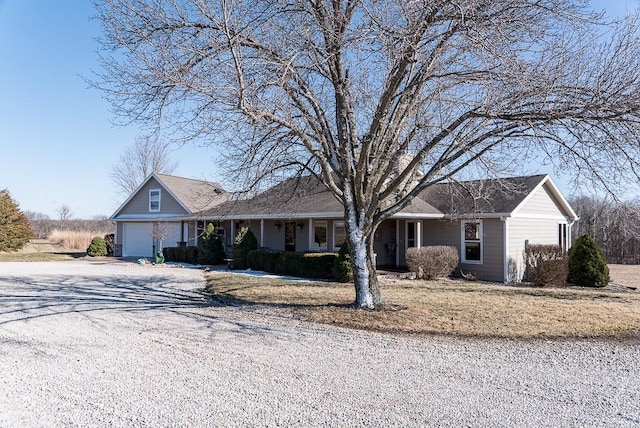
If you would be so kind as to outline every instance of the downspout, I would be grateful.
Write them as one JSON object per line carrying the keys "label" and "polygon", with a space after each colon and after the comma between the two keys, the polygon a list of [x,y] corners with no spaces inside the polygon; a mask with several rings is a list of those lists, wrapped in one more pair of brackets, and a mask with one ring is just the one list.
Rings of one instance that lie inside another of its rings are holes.
{"label": "downspout", "polygon": [[567,239],[566,246],[567,252],[572,246],[572,241],[573,243],[572,236],[572,230],[573,226],[576,221],[576,220],[569,222],[568,225],[567,235],[566,239]]}

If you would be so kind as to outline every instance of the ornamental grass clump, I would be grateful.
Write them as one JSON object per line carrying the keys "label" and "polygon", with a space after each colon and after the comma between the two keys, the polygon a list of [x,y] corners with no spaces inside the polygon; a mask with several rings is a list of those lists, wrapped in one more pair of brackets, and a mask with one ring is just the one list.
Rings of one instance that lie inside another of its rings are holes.
{"label": "ornamental grass clump", "polygon": [[569,251],[569,282],[576,285],[592,287],[605,287],[608,283],[610,279],[609,274],[609,270],[601,249],[592,237],[587,234],[579,236]]}
{"label": "ornamental grass clump", "polygon": [[429,246],[418,248],[409,248],[406,253],[406,259],[409,270],[415,274],[417,279],[433,280],[439,277],[445,277],[451,275],[457,266],[459,261],[459,254],[457,248],[450,246]]}

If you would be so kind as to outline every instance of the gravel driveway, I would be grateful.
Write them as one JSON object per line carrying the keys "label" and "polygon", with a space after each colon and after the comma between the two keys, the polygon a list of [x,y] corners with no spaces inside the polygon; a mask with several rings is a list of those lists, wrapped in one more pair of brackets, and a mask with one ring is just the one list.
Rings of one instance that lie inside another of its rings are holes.
{"label": "gravel driveway", "polygon": [[95,264],[85,261],[51,263],[0,263],[0,426],[384,426],[597,426],[636,427],[640,425],[640,346],[636,344],[543,341],[465,340],[445,337],[407,338],[303,323],[258,310],[215,306],[202,293],[204,283],[200,270],[144,267],[125,263]]}

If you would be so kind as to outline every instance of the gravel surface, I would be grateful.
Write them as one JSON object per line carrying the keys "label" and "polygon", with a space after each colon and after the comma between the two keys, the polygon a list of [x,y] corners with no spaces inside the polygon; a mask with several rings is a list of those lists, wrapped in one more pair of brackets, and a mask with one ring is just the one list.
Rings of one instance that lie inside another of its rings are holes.
{"label": "gravel surface", "polygon": [[204,280],[199,270],[140,266],[123,263],[98,264],[82,261],[54,263],[0,263],[0,426],[392,426],[596,426],[636,427],[640,426],[640,348],[639,344],[584,341],[539,341],[467,340],[443,337],[413,338],[354,331],[305,323],[260,310],[216,306],[203,295]]}

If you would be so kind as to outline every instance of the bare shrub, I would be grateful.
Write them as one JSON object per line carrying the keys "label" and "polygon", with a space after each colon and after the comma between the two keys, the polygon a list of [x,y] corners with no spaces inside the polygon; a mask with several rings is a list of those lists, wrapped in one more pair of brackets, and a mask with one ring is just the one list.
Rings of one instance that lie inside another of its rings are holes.
{"label": "bare shrub", "polygon": [[80,250],[85,251],[89,246],[93,238],[98,235],[104,235],[106,231],[80,231],[62,230],[54,229],[48,237],[47,239],[52,243],[60,246],[66,249]]}
{"label": "bare shrub", "polygon": [[422,279],[431,280],[436,278],[450,275],[457,266],[459,259],[458,251],[455,247],[447,246],[429,246],[418,248],[408,248],[406,255],[407,264],[410,271],[415,273],[417,279]]}
{"label": "bare shrub", "polygon": [[524,255],[526,268],[525,273],[525,279],[537,286],[564,285],[566,282],[568,274],[568,258],[566,252],[557,245],[528,245],[524,251]]}

